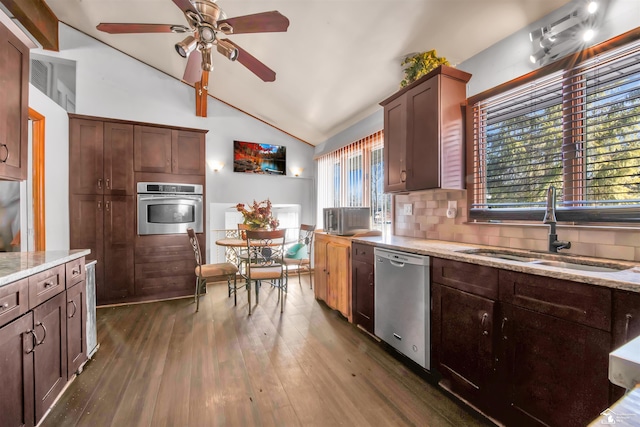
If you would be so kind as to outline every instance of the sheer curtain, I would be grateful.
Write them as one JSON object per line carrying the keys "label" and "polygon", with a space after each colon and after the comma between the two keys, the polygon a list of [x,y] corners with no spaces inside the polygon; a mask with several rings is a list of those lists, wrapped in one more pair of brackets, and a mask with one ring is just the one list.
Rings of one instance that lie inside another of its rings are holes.
{"label": "sheer curtain", "polygon": [[390,206],[390,196],[383,193],[384,172],[383,153],[384,136],[382,130],[325,155],[317,158],[318,177],[317,202],[317,222],[319,228],[323,223],[322,211],[326,207],[357,207],[366,206],[371,208],[372,220],[372,227],[385,232],[390,230],[391,221]]}

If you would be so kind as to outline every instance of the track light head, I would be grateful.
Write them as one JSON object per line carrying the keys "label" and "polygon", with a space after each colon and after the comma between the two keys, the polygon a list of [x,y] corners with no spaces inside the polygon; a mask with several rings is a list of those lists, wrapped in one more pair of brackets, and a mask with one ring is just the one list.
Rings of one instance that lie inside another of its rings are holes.
{"label": "track light head", "polygon": [[197,47],[197,40],[191,35],[186,37],[183,41],[175,44],[175,48],[179,55],[185,58]]}
{"label": "track light head", "polygon": [[237,60],[239,53],[238,49],[234,45],[229,42],[225,40],[218,40],[217,45],[217,51],[222,54],[226,56],[229,60],[233,61]]}

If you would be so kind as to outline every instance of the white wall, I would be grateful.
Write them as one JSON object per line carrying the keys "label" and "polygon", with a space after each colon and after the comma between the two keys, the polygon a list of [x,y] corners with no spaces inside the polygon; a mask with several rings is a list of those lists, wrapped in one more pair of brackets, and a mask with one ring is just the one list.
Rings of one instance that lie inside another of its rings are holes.
{"label": "white wall", "polygon": [[[221,161],[226,165],[219,173],[207,168],[207,203],[229,203],[248,202],[269,197],[273,203],[297,203],[303,206],[302,221],[311,221],[315,211],[315,202],[313,178],[313,147],[306,144],[231,107],[212,98],[208,99],[208,118],[195,116],[195,97],[193,88],[101,43],[65,25],[60,23],[60,52],[53,52],[36,49],[37,54],[58,57],[76,61],[76,113],[86,115],[202,129],[209,129],[206,139],[206,157],[208,161]],[[238,140],[283,145],[287,147],[287,167],[302,167],[302,177],[279,177],[233,173],[233,140]],[[50,112],[51,118],[44,111],[48,127],[53,121],[51,133],[47,127],[46,144],[56,149],[62,177],[51,178],[47,173],[47,201],[49,200],[50,182],[55,182],[61,197],[46,213],[47,223],[68,221],[68,116]],[[31,86],[30,105],[34,109],[49,107],[36,89]],[[68,248],[68,226],[58,234],[65,234]],[[47,157],[47,169],[52,165]],[[60,236],[53,236],[61,241]]]}

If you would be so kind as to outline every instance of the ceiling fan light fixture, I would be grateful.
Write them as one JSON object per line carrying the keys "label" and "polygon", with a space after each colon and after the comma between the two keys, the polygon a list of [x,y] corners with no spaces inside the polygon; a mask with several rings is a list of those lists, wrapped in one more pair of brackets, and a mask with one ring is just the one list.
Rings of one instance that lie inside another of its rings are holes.
{"label": "ceiling fan light fixture", "polygon": [[191,35],[186,37],[183,41],[175,44],[175,48],[179,55],[185,58],[197,47],[197,40]]}
{"label": "ceiling fan light fixture", "polygon": [[205,25],[201,25],[198,29],[198,34],[200,42],[206,45],[211,45],[215,42],[216,38],[215,31],[212,26]]}
{"label": "ceiling fan light fixture", "polygon": [[218,40],[217,45],[217,51],[222,54],[226,56],[229,60],[234,61],[238,60],[239,51],[234,45],[227,41],[223,40]]}

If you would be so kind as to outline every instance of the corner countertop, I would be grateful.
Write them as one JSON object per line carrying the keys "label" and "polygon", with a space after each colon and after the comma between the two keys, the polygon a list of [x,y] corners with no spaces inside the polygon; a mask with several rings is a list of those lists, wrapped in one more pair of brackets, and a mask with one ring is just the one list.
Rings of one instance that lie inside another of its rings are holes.
{"label": "corner countertop", "polygon": [[516,253],[520,252],[525,255],[534,252],[501,247],[488,246],[399,236],[378,236],[376,237],[358,237],[351,239],[355,242],[366,244],[387,249],[396,250],[482,265],[508,270],[607,287],[611,288],[640,293],[640,262],[633,262],[586,257],[567,254],[536,253],[541,257],[566,262],[570,262],[578,260],[582,263],[594,262],[610,264],[625,267],[624,271],[604,272],[584,271],[550,266],[538,265],[524,262],[501,259],[461,252],[475,249],[504,250]]}
{"label": "corner countertop", "polygon": [[76,250],[67,250],[32,252],[9,252],[0,254],[0,287],[35,274],[90,254],[91,251],[87,249],[80,249]]}

